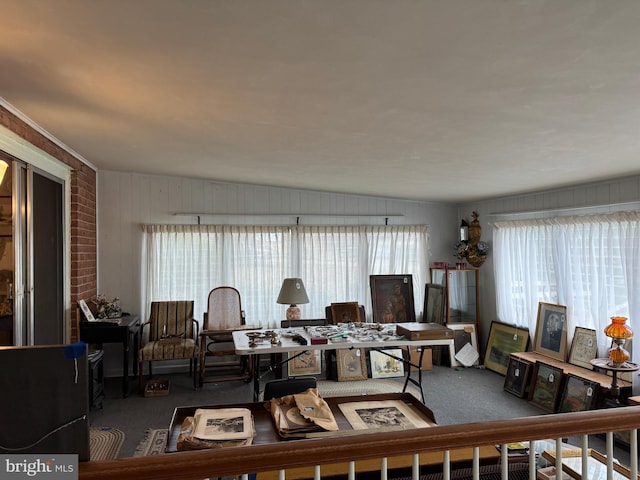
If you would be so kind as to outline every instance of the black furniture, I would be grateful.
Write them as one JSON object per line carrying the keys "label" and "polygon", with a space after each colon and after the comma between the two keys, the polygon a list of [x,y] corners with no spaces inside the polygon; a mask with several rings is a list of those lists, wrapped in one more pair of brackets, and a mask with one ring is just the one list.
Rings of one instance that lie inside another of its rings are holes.
{"label": "black furniture", "polygon": [[317,382],[315,377],[311,376],[302,376],[298,377],[274,380],[265,383],[264,393],[263,397],[264,401],[270,400],[274,398],[279,398],[285,396],[303,392],[310,388],[317,388]]}
{"label": "black furniture", "polygon": [[104,375],[103,360],[104,354],[103,350],[92,350],[88,352],[88,377],[89,407],[92,408],[102,408],[102,401],[105,395],[104,390]]}
{"label": "black furniture", "polygon": [[[129,393],[129,359],[132,351],[137,353],[140,342],[140,321],[138,316],[134,315],[123,315],[117,322],[113,321],[94,321],[90,322],[85,320],[79,321],[80,340],[88,344],[94,344],[96,348],[102,350],[104,343],[120,343],[123,348],[123,376],[122,381],[123,397],[127,397]],[[137,361],[133,361],[133,369],[134,377],[138,375]]]}

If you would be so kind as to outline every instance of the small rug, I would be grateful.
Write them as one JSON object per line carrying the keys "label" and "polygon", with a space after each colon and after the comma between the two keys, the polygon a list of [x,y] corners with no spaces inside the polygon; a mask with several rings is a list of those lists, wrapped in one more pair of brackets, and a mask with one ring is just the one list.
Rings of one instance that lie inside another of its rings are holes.
{"label": "small rug", "polygon": [[149,429],[145,434],[145,436],[136,448],[133,457],[141,456],[148,456],[164,454],[168,436],[168,432],[167,429]]}
{"label": "small rug", "polygon": [[[369,379],[358,381],[340,382],[328,380],[318,380],[318,389],[321,396],[325,397],[329,397],[353,395],[364,395],[386,393],[396,393],[402,391],[403,383],[388,379]],[[411,394],[419,400],[421,400],[421,395],[419,389],[409,382],[406,392]]]}
{"label": "small rug", "polygon": [[115,459],[117,456],[125,438],[125,436],[123,432],[117,429],[109,427],[90,427],[89,431],[90,445],[90,461]]}

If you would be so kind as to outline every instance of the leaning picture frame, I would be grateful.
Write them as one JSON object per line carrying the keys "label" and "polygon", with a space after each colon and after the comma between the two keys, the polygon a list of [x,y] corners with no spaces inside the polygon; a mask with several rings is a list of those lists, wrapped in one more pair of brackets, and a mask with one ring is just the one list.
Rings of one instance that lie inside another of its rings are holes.
{"label": "leaning picture frame", "polygon": [[370,358],[372,378],[382,378],[399,377],[404,376],[404,362],[400,359],[403,359],[403,350],[399,348],[397,349],[388,349],[380,351],[372,350],[370,352]]}
{"label": "leaning picture frame", "polygon": [[532,364],[512,357],[510,357],[506,375],[505,374],[504,390],[515,395],[520,398],[524,397],[528,386],[532,369]]}
{"label": "leaning picture frame", "polygon": [[568,412],[590,410],[596,407],[600,388],[599,382],[593,381],[568,373],[562,392],[558,409],[558,413],[564,413]]}
{"label": "leaning picture frame", "polygon": [[346,323],[354,323],[361,322],[360,316],[359,303],[357,302],[345,302],[331,303],[331,313],[333,324]]}
{"label": "leaning picture frame", "polygon": [[362,348],[355,348],[353,349],[338,349],[336,352],[337,376],[337,381],[349,381],[364,380],[368,379],[367,371],[365,350]]}
{"label": "leaning picture frame", "polygon": [[287,364],[289,376],[295,376],[315,374],[319,374],[322,372],[321,355],[321,350],[315,350],[293,351],[288,354],[288,360]]}
{"label": "leaning picture frame", "polygon": [[562,305],[539,302],[534,345],[532,351],[563,362],[567,360],[567,307]]}
{"label": "leaning picture frame", "polygon": [[427,283],[425,286],[425,290],[423,312],[423,323],[436,323],[441,325],[445,325],[445,307],[446,291],[444,286],[439,284]]}
{"label": "leaning picture frame", "polygon": [[375,323],[394,323],[415,322],[415,316],[412,275],[409,274],[405,275],[370,275],[370,284],[373,308],[373,318]]}
{"label": "leaning picture frame", "polygon": [[575,327],[574,334],[569,354],[568,363],[589,369],[593,369],[590,360],[598,357],[597,330],[582,327]]}
{"label": "leaning picture frame", "polygon": [[485,368],[501,374],[506,375],[509,360],[511,353],[528,351],[530,336],[528,328],[519,327],[500,322],[494,321],[491,324],[486,350],[483,363]]}
{"label": "leaning picture frame", "polygon": [[[454,342],[454,350],[456,355],[464,348],[467,343],[471,344],[471,347],[478,352],[478,343],[476,325],[469,323],[452,323],[447,325],[447,327],[453,330]],[[453,366],[462,366],[457,360]],[[477,365],[477,361],[473,363]]]}
{"label": "leaning picture frame", "polygon": [[529,397],[529,402],[537,406],[546,412],[551,413],[555,413],[562,386],[564,373],[561,368],[539,361],[537,361],[534,366]]}

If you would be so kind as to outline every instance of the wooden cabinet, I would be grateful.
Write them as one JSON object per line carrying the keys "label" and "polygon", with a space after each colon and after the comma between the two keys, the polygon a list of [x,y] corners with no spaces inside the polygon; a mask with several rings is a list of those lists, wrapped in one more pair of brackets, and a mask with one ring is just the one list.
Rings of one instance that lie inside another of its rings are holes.
{"label": "wooden cabinet", "polygon": [[480,314],[478,298],[478,282],[479,278],[477,269],[453,269],[431,268],[431,282],[445,287],[446,296],[445,311],[445,320],[447,324],[462,323],[472,323],[478,325],[480,320]]}

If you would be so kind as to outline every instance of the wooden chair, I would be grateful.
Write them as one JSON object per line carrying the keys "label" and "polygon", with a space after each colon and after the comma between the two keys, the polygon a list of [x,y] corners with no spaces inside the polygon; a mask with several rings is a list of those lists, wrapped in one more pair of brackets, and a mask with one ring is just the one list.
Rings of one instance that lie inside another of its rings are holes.
{"label": "wooden chair", "polygon": [[197,347],[199,332],[198,322],[194,318],[194,300],[186,301],[160,301],[151,303],[151,313],[148,321],[142,325],[142,338],[144,338],[146,328],[148,327],[148,341],[138,350],[139,374],[139,391],[141,388],[144,364],[146,360],[149,364],[149,377],[152,377],[152,362],[184,359],[189,360],[189,372],[194,378],[194,389],[197,385],[197,380],[194,365],[197,361],[198,351]]}
{"label": "wooden chair", "polygon": [[[227,286],[221,286],[211,290],[208,297],[207,310],[204,314],[204,321],[202,330],[200,334],[199,357],[199,387],[205,382],[212,382],[238,380],[248,381],[251,375],[248,357],[242,357],[236,360],[225,360],[220,357],[236,356],[233,343],[232,332],[245,326],[245,315],[242,308],[240,294],[237,289]],[[206,371],[208,367],[228,370],[225,375],[206,377]],[[208,365],[206,361],[208,357],[216,357],[216,362]],[[229,369],[237,369],[239,373],[228,373]]]}

